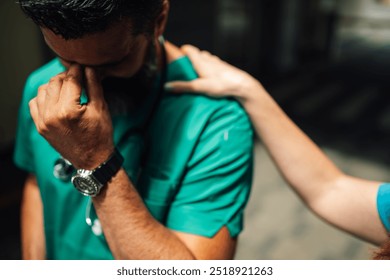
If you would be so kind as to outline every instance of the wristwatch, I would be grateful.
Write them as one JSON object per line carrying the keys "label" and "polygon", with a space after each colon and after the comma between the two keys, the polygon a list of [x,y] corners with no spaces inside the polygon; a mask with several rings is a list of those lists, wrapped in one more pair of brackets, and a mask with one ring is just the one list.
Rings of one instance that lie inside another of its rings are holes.
{"label": "wristwatch", "polygon": [[120,169],[122,165],[124,160],[122,156],[116,148],[115,150],[108,159],[99,166],[93,170],[78,169],[76,173],[72,178],[72,182],[76,189],[82,194],[86,196],[95,197],[99,194],[101,190],[112,178]]}

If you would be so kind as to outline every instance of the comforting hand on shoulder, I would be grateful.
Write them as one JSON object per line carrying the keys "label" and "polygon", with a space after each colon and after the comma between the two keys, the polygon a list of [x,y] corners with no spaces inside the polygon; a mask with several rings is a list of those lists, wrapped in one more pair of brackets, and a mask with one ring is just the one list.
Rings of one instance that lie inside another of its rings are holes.
{"label": "comforting hand on shoulder", "polygon": [[[83,75],[83,70],[80,65],[73,64],[67,71],[52,78],[48,84],[43,85],[39,88],[37,97],[31,100],[29,104],[31,115],[39,133],[65,158],[69,160],[76,168],[93,169],[108,158],[114,149],[112,135],[113,131],[111,117],[106,103],[104,99],[103,90],[99,79],[95,71],[91,68],[85,68],[85,75]],[[83,80],[85,84],[89,100],[87,104],[80,104]]]}
{"label": "comforting hand on shoulder", "polygon": [[265,91],[259,82],[247,73],[227,63],[206,51],[201,51],[196,47],[189,45],[185,45],[181,47],[181,51],[187,55],[191,61],[195,69],[199,76],[199,78],[190,82],[178,81],[171,82],[166,84],[166,90],[174,92],[193,92],[204,93],[213,97],[219,97],[232,96],[238,98],[247,98],[254,92]]}

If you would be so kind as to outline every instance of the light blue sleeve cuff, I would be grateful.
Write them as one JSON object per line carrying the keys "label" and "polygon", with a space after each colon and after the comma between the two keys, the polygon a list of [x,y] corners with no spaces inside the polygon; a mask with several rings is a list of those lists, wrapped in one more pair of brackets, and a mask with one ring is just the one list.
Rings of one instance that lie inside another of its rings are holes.
{"label": "light blue sleeve cuff", "polygon": [[388,183],[380,186],[377,196],[377,207],[380,218],[387,231],[390,232],[390,183]]}

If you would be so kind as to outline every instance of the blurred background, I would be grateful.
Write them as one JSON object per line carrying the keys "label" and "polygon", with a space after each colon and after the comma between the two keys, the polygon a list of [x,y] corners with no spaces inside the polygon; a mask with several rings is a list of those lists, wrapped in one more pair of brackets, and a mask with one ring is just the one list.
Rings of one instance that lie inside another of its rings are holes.
{"label": "blurred background", "polygon": [[[214,53],[229,62],[247,71],[259,79],[294,121],[319,144],[341,169],[349,174],[375,180],[390,181],[389,165],[390,161],[390,83],[390,1],[386,0],[171,0],[171,11],[166,38],[178,45],[190,43]],[[328,226],[308,211],[284,182],[270,160],[259,138],[255,150],[255,176],[252,194],[246,213],[246,227],[240,238],[236,259],[369,259],[374,247]],[[30,72],[49,60],[53,56],[45,46],[38,29],[24,17],[13,0],[0,1],[0,30],[2,37],[0,43],[0,211],[1,230],[0,235],[0,259],[20,259],[19,228],[19,207],[24,174],[11,163],[17,119],[17,112],[25,79]]]}

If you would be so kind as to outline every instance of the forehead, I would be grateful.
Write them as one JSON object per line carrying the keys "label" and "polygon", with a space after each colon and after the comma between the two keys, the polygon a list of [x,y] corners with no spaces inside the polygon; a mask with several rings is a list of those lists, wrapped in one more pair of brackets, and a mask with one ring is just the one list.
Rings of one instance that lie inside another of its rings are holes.
{"label": "forehead", "polygon": [[81,38],[67,40],[46,28],[41,28],[45,40],[47,44],[55,53],[58,56],[66,61],[73,62],[85,65],[100,65],[109,64],[119,60],[129,53],[130,51],[139,47],[140,39],[142,35],[136,36],[132,35],[130,22],[126,21],[113,24],[107,29],[105,31],[85,36]]}

